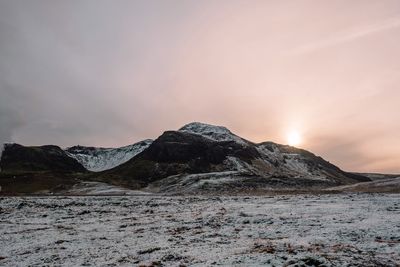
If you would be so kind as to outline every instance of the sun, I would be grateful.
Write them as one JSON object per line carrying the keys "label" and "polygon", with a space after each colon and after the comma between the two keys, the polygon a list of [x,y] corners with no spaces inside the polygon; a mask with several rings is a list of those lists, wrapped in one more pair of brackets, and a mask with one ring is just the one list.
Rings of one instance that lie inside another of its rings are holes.
{"label": "sun", "polygon": [[287,135],[287,141],[288,145],[292,146],[296,146],[300,145],[302,140],[301,141],[301,137],[299,133],[299,132],[294,130],[294,131],[289,132]]}

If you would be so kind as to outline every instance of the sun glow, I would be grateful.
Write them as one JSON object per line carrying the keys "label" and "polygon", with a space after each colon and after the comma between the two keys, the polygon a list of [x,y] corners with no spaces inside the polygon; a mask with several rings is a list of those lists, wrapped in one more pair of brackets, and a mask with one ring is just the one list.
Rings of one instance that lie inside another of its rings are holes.
{"label": "sun glow", "polygon": [[298,131],[292,131],[287,134],[287,143],[291,146],[297,146],[301,144],[301,137]]}

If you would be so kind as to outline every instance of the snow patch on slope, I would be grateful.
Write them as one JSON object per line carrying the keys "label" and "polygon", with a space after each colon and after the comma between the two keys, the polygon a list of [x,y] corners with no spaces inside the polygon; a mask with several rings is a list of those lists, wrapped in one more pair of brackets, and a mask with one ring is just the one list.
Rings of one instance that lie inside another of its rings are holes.
{"label": "snow patch on slope", "polygon": [[92,195],[96,196],[101,195],[142,195],[149,194],[149,193],[141,191],[136,190],[132,190],[122,187],[111,185],[106,183],[98,182],[82,182],[80,183],[75,185],[70,189],[64,192],[62,192],[63,196],[65,194],[80,195]]}
{"label": "snow patch on slope", "polygon": [[208,124],[206,124],[198,122],[194,122],[186,125],[179,129],[180,132],[185,132],[200,135],[209,139],[216,141],[234,141],[240,144],[244,145],[248,144],[246,143],[248,142],[234,134],[229,130],[225,127],[221,126],[216,126]]}
{"label": "snow patch on slope", "polygon": [[209,184],[219,185],[223,185],[232,182],[239,182],[239,178],[237,176],[241,174],[237,171],[223,171],[219,172],[215,172],[192,174],[182,174],[170,176],[161,180],[155,182],[149,185],[145,190],[152,192],[175,193],[190,193],[199,192],[203,186],[209,186]]}
{"label": "snow patch on slope", "polygon": [[230,170],[235,171],[242,173],[252,174],[256,173],[255,167],[251,165],[242,160],[239,159],[239,158],[231,156],[228,156],[224,162],[224,163]]}
{"label": "snow patch on slope", "polygon": [[267,161],[273,165],[284,174],[286,174],[292,177],[307,178],[319,180],[327,180],[327,177],[318,169],[313,169],[306,163],[307,159],[300,154],[294,153],[288,153],[280,150],[278,145],[273,143],[265,143],[257,146],[258,152],[262,155],[263,159]]}
{"label": "snow patch on slope", "polygon": [[153,141],[149,139],[143,141],[130,145],[124,147],[116,148],[100,148],[90,147],[76,146],[68,148],[64,151],[68,154],[67,155],[75,159],[79,162],[88,170],[92,171],[97,172],[113,168],[117,166],[126,162],[150,146]]}

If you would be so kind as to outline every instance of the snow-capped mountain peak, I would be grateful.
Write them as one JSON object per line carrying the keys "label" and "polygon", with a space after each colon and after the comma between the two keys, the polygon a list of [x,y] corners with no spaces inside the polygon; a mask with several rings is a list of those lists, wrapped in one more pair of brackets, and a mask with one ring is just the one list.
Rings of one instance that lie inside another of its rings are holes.
{"label": "snow-capped mountain peak", "polygon": [[246,141],[238,136],[234,134],[228,129],[226,127],[213,125],[197,122],[194,122],[187,124],[178,130],[181,132],[185,132],[200,135],[209,139],[216,141],[234,141],[243,145],[245,145]]}

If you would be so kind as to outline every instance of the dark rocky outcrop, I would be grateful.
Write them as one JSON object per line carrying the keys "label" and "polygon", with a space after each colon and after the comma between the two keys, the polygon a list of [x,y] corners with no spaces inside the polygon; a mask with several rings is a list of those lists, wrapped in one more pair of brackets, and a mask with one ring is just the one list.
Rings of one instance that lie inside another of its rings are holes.
{"label": "dark rocky outcrop", "polygon": [[3,151],[0,163],[0,167],[2,171],[10,172],[13,171],[21,172],[32,171],[53,171],[76,172],[85,172],[86,170],[81,164],[74,159],[68,156],[60,147],[52,145],[38,146],[24,146],[17,144],[6,144]]}

